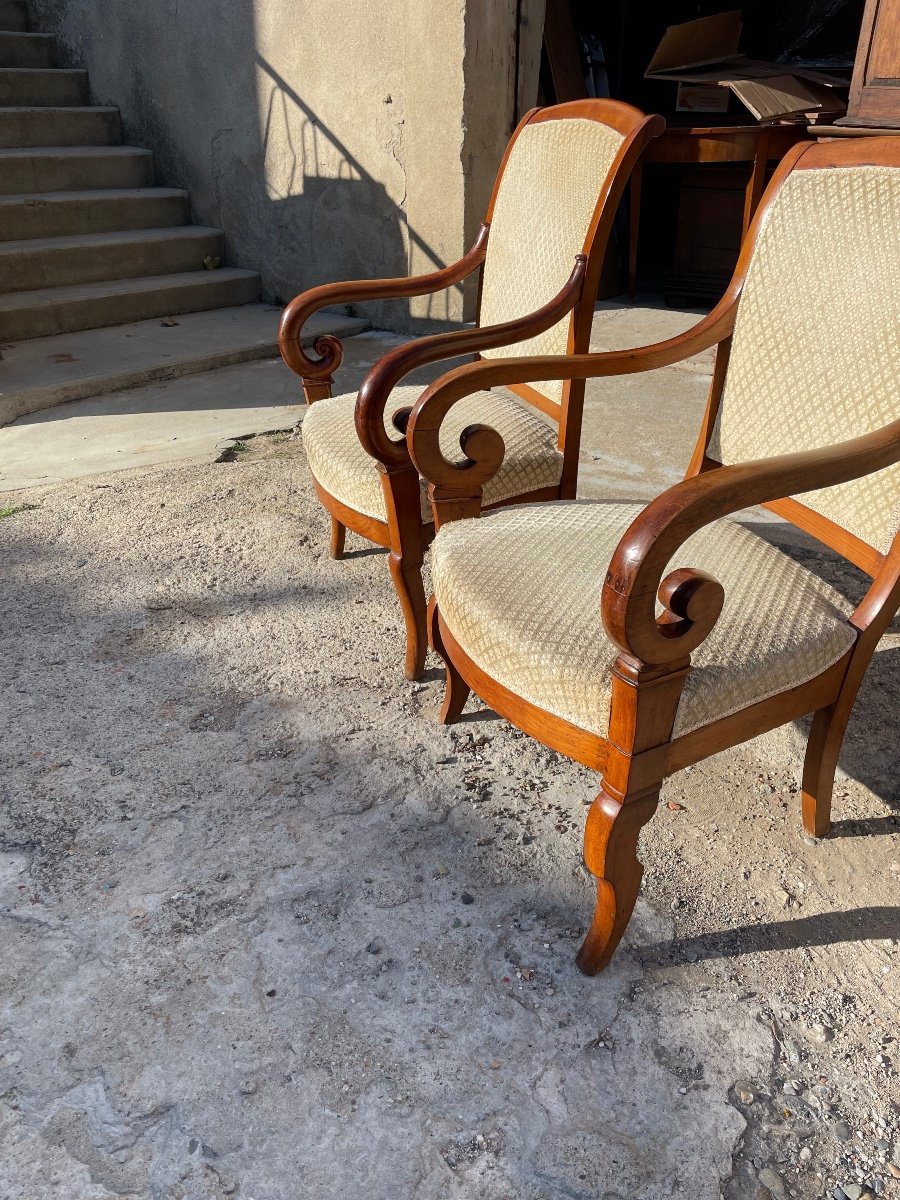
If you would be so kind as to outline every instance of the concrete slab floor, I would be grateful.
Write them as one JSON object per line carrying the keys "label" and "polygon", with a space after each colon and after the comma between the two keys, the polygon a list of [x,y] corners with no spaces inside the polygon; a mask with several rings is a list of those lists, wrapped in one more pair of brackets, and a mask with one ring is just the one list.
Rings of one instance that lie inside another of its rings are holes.
{"label": "concrete slab floor", "polygon": [[[277,330],[281,307],[265,304],[248,304],[71,333],[3,345],[0,366],[0,424],[67,402],[106,394],[162,380],[169,380],[238,363],[277,356]],[[306,328],[310,339],[329,331],[348,336],[366,328],[366,321],[326,312],[316,314]]]}
{"label": "concrete slab floor", "polygon": [[[873,665],[841,760],[834,836],[814,847],[798,837],[797,788],[803,731],[787,728],[672,779],[640,845],[647,872],[635,919],[610,970],[592,981],[577,975],[572,958],[594,894],[580,863],[581,829],[597,780],[476,706],[459,726],[443,730],[434,720],[443,687],[434,662],[422,685],[401,678],[402,625],[382,554],[349,537],[346,562],[327,559],[327,522],[314,497],[298,439],[257,437],[233,462],[214,462],[212,429],[193,458],[20,489],[3,498],[17,512],[0,522],[3,568],[0,867],[0,1195],[11,1200],[341,1200],[352,1195],[389,1200],[766,1200],[896,1190],[888,1160],[899,1156],[896,1055],[900,852],[894,695],[900,680],[900,632],[891,632]],[[706,392],[702,372],[658,372],[658,391],[591,393],[584,495],[652,495],[675,469],[656,446],[687,456]],[[765,531],[850,594],[862,583],[836,561],[770,524]],[[348,341],[348,381],[378,353],[378,337]],[[259,379],[277,378],[270,364],[256,364]]]}
{"label": "concrete slab floor", "polygon": [[0,430],[0,491],[159,463],[215,457],[217,446],[243,434],[290,427],[302,418],[303,406],[298,403],[298,383],[279,359],[247,363],[66,404],[24,417]]}
{"label": "concrete slab floor", "polygon": [[[269,354],[263,361],[252,361],[74,401],[24,416],[0,431],[0,491],[214,453],[224,440],[293,426],[302,418],[298,380],[274,358],[273,310],[265,306],[244,306],[236,328],[201,312],[180,318],[186,328],[161,328],[158,320],[129,327],[22,343],[3,368],[7,399],[38,384],[60,388],[97,376],[112,359],[136,372],[164,354],[187,359],[199,347],[219,352],[239,328],[245,343]],[[704,396],[711,359],[705,354],[682,369],[617,382],[589,381],[583,465],[587,476],[611,472],[633,478],[634,468],[611,448],[628,445],[628,432],[648,386],[673,413],[689,457],[695,426],[695,400]],[[699,316],[644,304],[616,308],[608,303],[597,310],[592,341],[593,349],[622,348],[672,336],[696,322]],[[383,353],[407,339],[381,330],[345,339],[345,358],[336,386],[344,391],[357,388],[369,366]],[[652,443],[659,470],[637,488],[636,495],[647,497],[678,478],[685,453],[667,442],[669,423],[661,423],[661,438]],[[449,365],[436,364],[409,377],[422,383],[438,377]],[[353,319],[325,317],[326,322],[354,325]],[[53,360],[78,355],[77,364]]]}

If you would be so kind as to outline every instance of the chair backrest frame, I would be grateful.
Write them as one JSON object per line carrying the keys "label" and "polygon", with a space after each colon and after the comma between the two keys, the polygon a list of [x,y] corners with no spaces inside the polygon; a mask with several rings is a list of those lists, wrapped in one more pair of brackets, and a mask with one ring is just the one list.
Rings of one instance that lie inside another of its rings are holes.
{"label": "chair backrest frame", "polygon": [[[865,166],[888,166],[900,169],[900,139],[886,136],[799,143],[789,151],[772,177],[742,246],[738,264],[722,303],[731,302],[738,305],[756,247],[783,186],[795,171],[842,169]],[[871,610],[870,599],[895,593],[900,575],[900,529],[886,550],[878,548],[822,513],[794,498],[785,498],[765,504],[767,508],[809,534],[858,567],[876,581],[857,613]],[[702,426],[686,477],[718,468],[723,464],[709,452],[726,387],[733,337],[727,337],[718,347],[715,367]]]}
{"label": "chair backrest frame", "polygon": [[[628,104],[613,100],[592,98],[532,110],[524,116],[512,134],[497,172],[485,219],[490,226],[506,169],[518,139],[527,128],[548,121],[580,119],[595,121],[617,132],[622,139],[597,197],[581,251],[587,259],[583,288],[569,320],[566,354],[588,352],[595,303],[602,269],[616,213],[628,179],[647,143],[664,131],[665,123],[661,117],[644,113]],[[562,495],[575,495],[585,384],[584,380],[569,380],[564,382],[559,402],[547,397],[535,386],[510,384],[512,391],[557,421],[559,425],[558,445],[564,456]],[[481,322],[484,270],[482,266],[478,287],[477,322]]]}

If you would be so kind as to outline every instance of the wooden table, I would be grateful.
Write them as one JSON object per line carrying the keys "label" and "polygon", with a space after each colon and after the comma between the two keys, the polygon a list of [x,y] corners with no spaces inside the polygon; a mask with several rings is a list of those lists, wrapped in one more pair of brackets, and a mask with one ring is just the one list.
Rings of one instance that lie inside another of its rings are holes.
{"label": "wooden table", "polygon": [[643,167],[647,163],[661,163],[678,165],[750,163],[751,170],[745,193],[741,238],[745,234],[763,192],[769,164],[778,162],[794,144],[810,138],[806,126],[801,124],[779,125],[725,126],[710,127],[670,126],[660,137],[650,141],[632,175],[630,185],[630,218],[628,264],[628,297],[632,300],[635,290]]}

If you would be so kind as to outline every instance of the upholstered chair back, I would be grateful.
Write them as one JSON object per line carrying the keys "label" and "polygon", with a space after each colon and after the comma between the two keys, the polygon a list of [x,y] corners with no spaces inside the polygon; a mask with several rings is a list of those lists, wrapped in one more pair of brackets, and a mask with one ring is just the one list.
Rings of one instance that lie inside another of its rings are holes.
{"label": "upholstered chair back", "polygon": [[[710,457],[727,464],[812,449],[865,434],[900,418],[900,169],[867,165],[842,168],[793,170],[777,193],[760,230],[741,296],[721,405],[707,452]],[[900,524],[900,464],[833,488],[799,494],[796,499],[885,554]]]}
{"label": "upholstered chair back", "polygon": [[[480,325],[507,322],[541,308],[560,292],[572,272],[575,256],[587,248],[599,199],[624,139],[621,133],[598,120],[569,117],[532,122],[524,126],[516,139],[505,164],[494,203],[482,280]],[[482,358],[495,358],[566,353],[573,316],[569,315],[544,332],[514,345],[482,351]],[[548,381],[531,385],[553,401],[561,400],[564,385],[559,381]],[[573,348],[587,351],[587,346]]]}

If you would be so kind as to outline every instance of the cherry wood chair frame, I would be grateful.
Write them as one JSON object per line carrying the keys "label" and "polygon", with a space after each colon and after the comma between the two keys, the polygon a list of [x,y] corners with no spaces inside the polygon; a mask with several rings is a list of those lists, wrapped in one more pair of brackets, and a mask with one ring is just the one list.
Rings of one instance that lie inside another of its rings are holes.
{"label": "cherry wood chair frame", "polygon": [[[393,440],[385,431],[384,416],[391,391],[405,375],[431,362],[516,343],[548,329],[572,311],[567,352],[587,351],[600,274],[615,214],[629,177],[647,143],[663,131],[664,121],[618,101],[590,99],[529,111],[514,131],[499,169],[485,220],[471,249],[460,261],[435,272],[417,277],[337,283],[316,287],[296,297],[286,308],[280,322],[279,345],[284,362],[300,377],[308,406],[332,395],[333,375],[342,362],[342,343],[330,334],[315,339],[312,357],[302,346],[303,327],[311,315],[323,308],[369,300],[429,295],[458,284],[480,268],[486,259],[492,216],[504,170],[517,138],[528,125],[563,118],[588,118],[621,132],[623,140],[596,204],[582,253],[576,257],[570,278],[558,295],[543,307],[514,321],[420,338],[385,354],[369,371],[358,393],[354,420],[359,439],[380,470],[388,518],[387,523],[351,509],[314,480],[318,497],[331,516],[331,557],[342,558],[346,528],[389,550],[389,569],[402,606],[407,636],[405,675],[412,680],[422,675],[427,647],[426,600],[421,573],[426,549],[434,536],[434,524],[422,522],[420,480],[403,436]],[[513,381],[511,390],[555,419],[559,426],[558,446],[564,457],[559,487],[544,488],[504,500],[502,504],[575,497],[584,393],[584,378],[569,378],[558,404],[523,382]],[[393,424],[402,436],[409,409],[394,414]]]}
{"label": "cherry wood chair frame", "polygon": [[[544,743],[603,774],[601,788],[588,815],[584,838],[584,861],[597,880],[596,914],[576,960],[582,972],[592,975],[607,965],[630,919],[644,871],[637,857],[638,832],[654,813],[663,779],[680,769],[804,715],[814,713],[803,769],[802,816],[805,832],[821,839],[829,830],[834,777],[844,734],[860,685],[877,643],[900,607],[900,532],[885,554],[791,496],[855,479],[900,462],[900,419],[860,437],[810,451],[724,466],[707,455],[724,387],[738,302],[756,242],[776,193],[792,171],[849,166],[900,166],[900,140],[891,137],[801,144],[790,151],[775,174],[745,241],[734,277],[722,301],[689,332],[648,347],[597,354],[518,359],[467,365],[452,370],[425,391],[408,420],[407,439],[412,459],[429,483],[436,525],[478,515],[481,489],[503,458],[502,438],[484,426],[470,426],[459,439],[467,461],[461,466],[444,459],[437,437],[444,416],[461,397],[476,389],[555,376],[584,379],[634,373],[671,365],[714,345],[719,348],[701,432],[685,478],[649,504],[626,531],[610,562],[601,598],[603,626],[619,654],[613,670],[609,733],[603,739],[535,706],[490,678],[458,645],[432,600],[429,615],[431,643],[446,665],[447,689],[440,720],[456,721],[471,690],[512,723]],[[752,505],[764,505],[858,566],[873,582],[849,620],[857,640],[838,662],[807,682],[679,737],[671,737],[676,711],[694,651],[710,633],[723,607],[724,589],[710,574],[686,567],[665,574],[673,555],[692,533],[722,517]]]}

